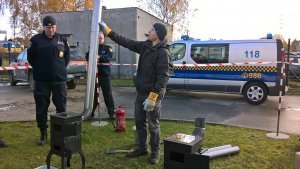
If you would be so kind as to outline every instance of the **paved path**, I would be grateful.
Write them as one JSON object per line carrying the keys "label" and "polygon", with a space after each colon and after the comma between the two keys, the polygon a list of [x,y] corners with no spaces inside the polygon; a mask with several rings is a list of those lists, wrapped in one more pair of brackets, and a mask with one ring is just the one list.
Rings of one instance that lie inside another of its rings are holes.
{"label": "paved path", "polygon": [[[267,101],[261,105],[251,105],[246,102],[242,96],[236,95],[217,94],[209,93],[197,93],[174,91],[170,91],[166,96],[163,102],[162,113],[162,118],[184,120],[189,120],[193,121],[196,117],[202,117],[206,118],[207,122],[229,125],[246,127],[272,131],[276,131],[277,117],[277,107],[278,97],[269,97]],[[0,87],[0,121],[10,121],[35,120],[35,107],[33,99],[32,92],[28,90],[28,86],[22,85],[13,87],[5,86]],[[283,107],[280,126],[281,132],[300,134],[300,111],[299,96],[283,96]],[[135,96],[135,89],[131,87],[114,87],[113,93],[116,104],[125,104],[126,108],[126,117],[133,117],[133,104]],[[68,90],[68,111],[78,112],[82,112],[84,104],[85,90],[85,86],[80,85],[74,90]],[[49,109],[50,113],[54,113],[55,109],[52,102]],[[108,117],[104,112],[101,116]]]}

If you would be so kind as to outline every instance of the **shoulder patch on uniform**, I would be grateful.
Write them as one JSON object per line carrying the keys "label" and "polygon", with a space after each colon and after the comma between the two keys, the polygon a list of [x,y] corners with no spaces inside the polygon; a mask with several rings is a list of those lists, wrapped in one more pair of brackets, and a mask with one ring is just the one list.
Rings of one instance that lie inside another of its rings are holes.
{"label": "shoulder patch on uniform", "polygon": [[113,52],[112,48],[110,47],[108,47],[109,52]]}

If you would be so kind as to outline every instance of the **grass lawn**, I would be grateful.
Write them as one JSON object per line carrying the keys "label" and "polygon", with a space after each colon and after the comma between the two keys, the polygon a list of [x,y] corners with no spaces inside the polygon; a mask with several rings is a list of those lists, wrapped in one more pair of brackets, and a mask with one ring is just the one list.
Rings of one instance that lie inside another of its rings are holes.
{"label": "grass lawn", "polygon": [[[268,132],[243,128],[212,125],[207,125],[204,144],[205,147],[212,147],[230,144],[240,147],[241,151],[238,155],[216,159],[210,162],[210,168],[235,169],[283,169],[294,168],[294,153],[300,150],[300,143],[298,140],[299,136],[290,135],[290,139],[282,140],[276,140],[268,138],[264,135]],[[142,169],[163,168],[163,160],[157,165],[149,165],[147,157],[143,157],[132,159],[127,159],[124,154],[118,154],[108,155],[104,153],[107,148],[113,148],[128,149],[133,148],[133,142],[134,138],[132,129],[133,125],[133,120],[127,120],[127,131],[124,133],[115,133],[111,125],[100,128],[91,126],[89,121],[83,124],[82,145],[87,158],[86,164],[88,169]],[[12,122],[8,123],[0,123],[0,136],[9,143],[9,147],[0,149],[0,169],[31,169],[45,164],[46,156],[49,150],[49,143],[42,147],[36,145],[38,134],[38,130],[34,122]],[[189,134],[193,131],[194,124],[187,122],[175,122],[161,121],[162,139],[179,132]],[[71,162],[71,169],[80,168],[81,163],[79,155],[73,155]],[[60,159],[54,155],[51,162],[52,166],[60,167]],[[161,159],[163,159],[163,145],[161,151]]]}
{"label": "grass lawn", "polygon": [[119,86],[133,86],[133,80],[131,79],[112,79],[112,85]]}
{"label": "grass lawn", "polygon": [[290,87],[296,88],[300,88],[300,82],[297,80],[289,80],[289,82],[288,82]]}
{"label": "grass lawn", "polygon": [[3,59],[3,66],[9,66],[9,60],[5,59],[4,61]]}
{"label": "grass lawn", "polygon": [[0,71],[0,78],[9,78],[9,76],[8,71]]}
{"label": "grass lawn", "polygon": [[[134,86],[133,81],[132,79],[113,79],[112,77],[111,82],[112,86],[118,87],[122,87],[127,86],[125,87],[130,86]],[[79,84],[81,84],[85,85],[86,83],[86,79],[82,79],[84,80],[80,80]]]}

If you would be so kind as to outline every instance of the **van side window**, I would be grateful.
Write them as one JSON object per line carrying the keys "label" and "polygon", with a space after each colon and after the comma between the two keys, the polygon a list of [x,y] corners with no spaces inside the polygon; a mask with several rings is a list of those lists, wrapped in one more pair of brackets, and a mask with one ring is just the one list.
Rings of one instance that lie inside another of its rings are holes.
{"label": "van side window", "polygon": [[208,63],[209,59],[208,50],[209,48],[206,46],[196,46],[192,45],[191,50],[191,58],[197,63]]}
{"label": "van side window", "polygon": [[227,45],[192,45],[191,50],[191,57],[195,62],[199,64],[204,63],[228,63],[229,46]]}
{"label": "van side window", "polygon": [[215,47],[209,47],[209,63],[228,63],[228,46],[226,49],[226,46],[217,46]]}
{"label": "van side window", "polygon": [[186,45],[182,43],[175,43],[177,44],[173,44],[168,47],[169,49],[172,61],[180,60],[184,58],[185,53],[186,49]]}

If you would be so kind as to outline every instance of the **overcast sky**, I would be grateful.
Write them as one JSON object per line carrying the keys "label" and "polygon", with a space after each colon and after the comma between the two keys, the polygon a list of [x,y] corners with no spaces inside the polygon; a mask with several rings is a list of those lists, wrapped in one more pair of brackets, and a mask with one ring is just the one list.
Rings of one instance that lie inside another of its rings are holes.
{"label": "overcast sky", "polygon": [[[222,39],[257,39],[262,37],[269,33],[275,34],[276,33],[282,34],[286,39],[290,38],[293,39],[295,38],[300,39],[300,0],[222,0],[191,0],[190,3],[192,8],[196,8],[199,10],[193,14],[195,15],[189,18],[189,28],[190,36],[204,40],[209,38]],[[137,7],[140,5],[134,0],[104,0],[103,4],[109,8]],[[9,12],[5,10],[5,15],[1,15],[0,22],[0,30],[8,30],[8,36],[11,38],[12,34],[9,23]],[[5,37],[0,35],[0,40]]]}

